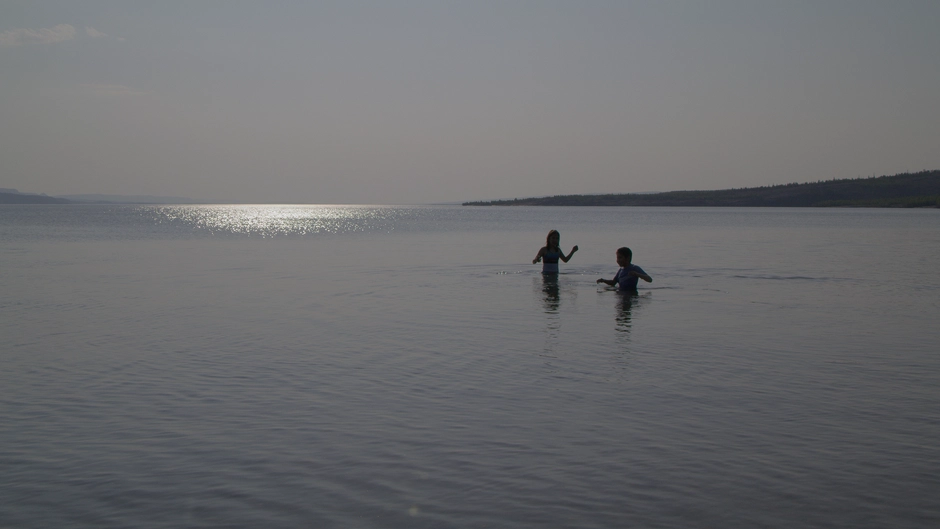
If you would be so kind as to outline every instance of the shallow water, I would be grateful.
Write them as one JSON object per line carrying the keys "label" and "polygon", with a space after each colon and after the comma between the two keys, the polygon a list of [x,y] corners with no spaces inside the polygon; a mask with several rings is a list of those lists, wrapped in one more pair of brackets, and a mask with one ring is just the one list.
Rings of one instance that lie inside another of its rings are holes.
{"label": "shallow water", "polygon": [[[325,206],[0,206],[0,332],[3,336],[0,409],[0,527],[67,527],[934,527],[940,520],[935,491],[940,490],[940,359],[936,353],[940,284],[940,210],[798,209],[353,207]],[[655,278],[634,298],[595,285],[616,272],[614,249],[632,246],[636,262]],[[556,282],[544,280],[532,260],[550,228],[560,229],[562,248],[581,247]]]}

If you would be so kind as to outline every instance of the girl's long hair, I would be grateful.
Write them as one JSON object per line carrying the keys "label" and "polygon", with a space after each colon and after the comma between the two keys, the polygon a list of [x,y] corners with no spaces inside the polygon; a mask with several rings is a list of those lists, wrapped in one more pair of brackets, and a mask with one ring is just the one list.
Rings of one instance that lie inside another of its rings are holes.
{"label": "girl's long hair", "polygon": [[[556,230],[552,229],[548,234],[546,238],[546,248],[552,248],[550,241],[550,240],[553,235],[557,235],[560,242],[560,233]],[[556,244],[555,248],[559,247]]]}

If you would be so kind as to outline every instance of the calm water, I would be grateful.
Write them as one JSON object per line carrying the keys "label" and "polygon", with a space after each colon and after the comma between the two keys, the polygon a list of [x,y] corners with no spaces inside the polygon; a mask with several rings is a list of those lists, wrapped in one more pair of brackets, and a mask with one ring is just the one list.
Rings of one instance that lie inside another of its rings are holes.
{"label": "calm water", "polygon": [[[589,528],[638,527],[936,527],[940,522],[940,273],[940,210],[366,207],[318,206],[0,206],[0,527],[178,528],[183,527],[556,527]],[[635,261],[655,278],[633,298],[597,287],[595,278],[614,276],[616,247],[632,246]],[[545,282],[532,261],[550,227],[560,230],[562,247],[581,247],[556,282]]]}

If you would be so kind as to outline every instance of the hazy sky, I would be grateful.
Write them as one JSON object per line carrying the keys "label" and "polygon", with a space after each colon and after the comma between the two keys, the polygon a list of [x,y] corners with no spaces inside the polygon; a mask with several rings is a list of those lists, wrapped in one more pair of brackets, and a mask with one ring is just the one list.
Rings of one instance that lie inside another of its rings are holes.
{"label": "hazy sky", "polygon": [[96,193],[168,195],[264,202],[341,203],[420,203],[550,195],[712,189],[876,175],[940,168],[940,17],[939,1],[623,1],[233,2],[0,0],[0,187],[52,194]]}

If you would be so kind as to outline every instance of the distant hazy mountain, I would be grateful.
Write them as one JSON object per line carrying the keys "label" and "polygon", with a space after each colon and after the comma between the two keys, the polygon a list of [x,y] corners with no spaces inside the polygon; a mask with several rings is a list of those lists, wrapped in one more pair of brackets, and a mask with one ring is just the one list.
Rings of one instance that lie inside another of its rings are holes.
{"label": "distant hazy mountain", "polygon": [[201,200],[182,197],[175,197],[144,195],[81,194],[63,195],[53,197],[45,194],[25,193],[9,188],[0,188],[0,204],[69,204],[73,203],[98,204],[199,204],[222,203],[224,201],[212,200]]}
{"label": "distant hazy mountain", "polygon": [[60,195],[60,197],[73,202],[86,203],[140,204],[195,204],[216,203],[216,201],[211,201],[199,200],[182,197],[173,197],[142,195],[121,195],[99,194],[75,194],[71,195]]}
{"label": "distant hazy mountain", "polygon": [[0,188],[0,204],[63,204],[72,203],[68,199],[52,197],[42,194],[22,193],[15,189],[4,188]]}

